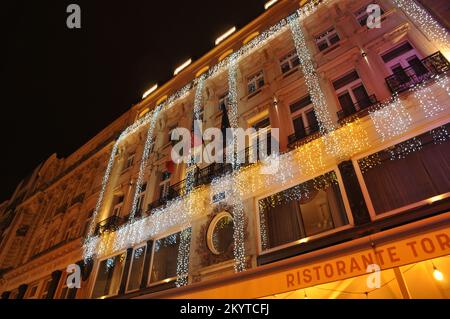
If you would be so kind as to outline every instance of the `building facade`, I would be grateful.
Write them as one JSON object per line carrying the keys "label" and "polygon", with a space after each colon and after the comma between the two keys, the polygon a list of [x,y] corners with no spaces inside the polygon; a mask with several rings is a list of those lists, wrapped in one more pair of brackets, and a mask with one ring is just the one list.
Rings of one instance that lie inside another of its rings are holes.
{"label": "building facade", "polygon": [[[306,1],[280,0],[244,28],[236,32],[141,101],[68,158],[51,157],[19,185],[10,200],[0,205],[0,292],[3,299],[146,298],[450,298],[450,126],[450,88],[448,82],[450,38],[445,22],[427,7],[426,1],[386,0],[340,0]],[[203,128],[255,128],[246,138],[246,148],[237,150],[227,145],[227,153],[243,154],[244,162],[212,163],[206,160],[208,142],[193,144],[195,150],[201,149],[204,160],[194,164],[174,163],[172,134],[179,128],[193,129],[194,120],[200,121]],[[80,269],[80,287],[67,287],[73,277]],[[269,152],[269,158],[257,155],[260,148]]]}

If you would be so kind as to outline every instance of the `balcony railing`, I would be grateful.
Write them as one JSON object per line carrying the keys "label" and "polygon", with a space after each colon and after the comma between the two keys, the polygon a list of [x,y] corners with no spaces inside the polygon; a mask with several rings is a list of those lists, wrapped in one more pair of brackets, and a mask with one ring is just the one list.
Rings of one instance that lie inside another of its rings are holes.
{"label": "balcony railing", "polygon": [[118,216],[114,215],[100,222],[96,225],[95,234],[100,235],[104,233],[105,232],[111,232],[115,231],[124,223],[124,219]]}
{"label": "balcony railing", "polygon": [[400,69],[392,75],[386,78],[386,82],[392,93],[400,93],[405,91],[416,85],[428,80],[435,75],[444,73],[450,69],[450,65],[446,58],[442,54],[441,52],[437,52],[422,60],[417,64],[404,69]]}
{"label": "balcony railing", "polygon": [[338,112],[337,113],[339,120],[342,120],[348,117],[361,112],[362,111],[367,110],[371,107],[379,104],[379,102],[374,94],[365,98],[363,99],[358,101],[352,105]]}
{"label": "balcony railing", "polygon": [[319,131],[319,126],[320,125],[316,124],[310,126],[297,131],[293,134],[289,136],[288,137],[288,148],[293,149],[302,144],[303,144],[303,142],[307,140],[307,137],[311,137],[318,135]]}

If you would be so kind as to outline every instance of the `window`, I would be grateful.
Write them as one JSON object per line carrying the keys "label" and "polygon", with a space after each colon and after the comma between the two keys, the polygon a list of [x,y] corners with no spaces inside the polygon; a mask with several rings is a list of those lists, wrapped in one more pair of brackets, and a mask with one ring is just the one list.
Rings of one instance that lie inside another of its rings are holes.
{"label": "window", "polygon": [[170,279],[176,277],[177,273],[177,262],[178,252],[180,241],[180,232],[169,236],[155,241],[153,253],[153,258],[150,277],[150,283],[154,283],[159,282],[166,279]]}
{"label": "window", "polygon": [[136,207],[136,214],[142,213],[143,205],[144,205],[145,195],[147,187],[147,183],[144,183],[141,188],[141,191],[139,195]]}
{"label": "window", "polygon": [[247,83],[248,90],[248,94],[251,94],[256,92],[261,89],[264,85],[265,83],[264,78],[264,74],[262,70],[248,78],[248,85]]}
{"label": "window", "polygon": [[310,96],[308,95],[290,105],[291,116],[293,123],[295,137],[300,138],[305,137],[313,133],[318,131],[319,128],[318,123],[313,107]]}
{"label": "window", "polygon": [[[266,155],[270,155],[272,150],[271,149],[271,126],[269,117],[266,117],[253,125],[253,128],[257,131],[254,135],[250,137],[250,146],[251,146],[250,150],[252,157],[257,159],[262,160],[261,152]],[[256,153],[256,157],[253,157],[254,153]]]}
{"label": "window", "polygon": [[168,171],[164,171],[166,172],[162,173],[160,185],[160,192],[159,192],[161,201],[162,200],[166,200],[169,196],[170,188],[170,181],[171,173]]}
{"label": "window", "polygon": [[[376,2],[372,0],[371,3],[369,3],[365,5],[358,10],[354,12],[354,16],[360,25],[361,26],[367,26],[367,22],[368,16],[367,9],[369,5],[374,4],[379,6],[379,4]],[[381,14],[382,15],[385,13],[380,5]]]}
{"label": "window", "polygon": [[288,54],[280,59],[280,66],[283,74],[285,74],[291,70],[292,69],[296,68],[300,63],[300,61],[295,50],[293,50]]}
{"label": "window", "polygon": [[48,280],[44,281],[43,288],[42,290],[40,299],[47,299],[48,294],[50,286],[52,280],[50,279],[46,279]]}
{"label": "window", "polygon": [[386,65],[399,80],[405,79],[407,80],[410,76],[414,74],[419,76],[423,74],[428,72],[428,71],[421,61],[418,53],[409,42],[405,42],[392,49],[382,55],[382,58]]}
{"label": "window", "polygon": [[92,298],[97,298],[117,295],[120,287],[121,279],[125,263],[126,253],[122,253],[122,254],[103,260],[100,262],[95,283],[94,290],[93,288]]}
{"label": "window", "polygon": [[434,140],[432,133],[423,135],[396,145],[388,149],[357,161],[363,174],[364,182],[367,188],[374,211],[378,215],[405,207],[433,197],[450,193],[450,156],[450,140],[440,142]]}
{"label": "window", "polygon": [[69,240],[70,240],[76,237],[76,220],[72,220],[68,225],[66,232],[64,236],[64,241]]}
{"label": "window", "polygon": [[371,105],[371,100],[357,72],[354,70],[336,80],[333,83],[341,108],[342,112],[346,115],[350,115],[354,113]]}
{"label": "window", "polygon": [[120,216],[120,214],[122,210],[124,200],[124,196],[122,195],[115,195],[113,201],[113,211],[112,215],[115,216]]}
{"label": "window", "polygon": [[133,166],[134,162],[135,154],[132,154],[128,156],[124,170],[126,170]]}
{"label": "window", "polygon": [[220,112],[227,111],[228,111],[229,105],[229,93],[227,92],[219,98],[219,106],[218,104],[219,110]]}
{"label": "window", "polygon": [[320,51],[323,51],[328,48],[336,44],[340,41],[340,39],[334,27],[332,27],[325,32],[320,34],[315,37],[316,43]]}
{"label": "window", "polygon": [[27,299],[35,299],[37,296],[37,292],[39,285],[37,284],[33,284],[35,285],[32,285],[30,289],[28,291]]}
{"label": "window", "polygon": [[336,176],[334,172],[331,172],[314,179],[260,200],[259,199],[260,228],[262,248],[264,250],[270,249],[329,231],[343,226],[348,224],[348,220],[343,202],[339,184]]}
{"label": "window", "polygon": [[132,261],[129,274],[127,286],[127,291],[131,291],[138,290],[140,287],[145,258],[146,252],[146,247],[145,245],[134,249],[132,257]]}

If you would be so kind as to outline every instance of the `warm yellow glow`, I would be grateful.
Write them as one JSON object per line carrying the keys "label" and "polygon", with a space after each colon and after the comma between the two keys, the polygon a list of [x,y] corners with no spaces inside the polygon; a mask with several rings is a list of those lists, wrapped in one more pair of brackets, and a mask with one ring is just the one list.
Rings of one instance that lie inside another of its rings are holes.
{"label": "warm yellow glow", "polygon": [[167,100],[168,96],[166,95],[165,95],[159,99],[156,103],[156,105],[159,105],[163,103],[163,102]]}
{"label": "warm yellow glow", "polygon": [[435,280],[439,281],[443,281],[444,280],[444,276],[442,272],[440,271],[435,267],[434,266],[433,274],[433,278],[434,276]]}
{"label": "warm yellow glow", "polygon": [[175,69],[174,74],[175,75],[179,74],[179,73],[192,63],[192,59],[189,59],[177,68]]}
{"label": "warm yellow glow", "polygon": [[158,88],[158,85],[156,84],[153,86],[143,94],[142,99],[144,99],[152,93]]}
{"label": "warm yellow glow", "polygon": [[228,56],[232,53],[233,53],[233,50],[231,49],[227,51],[220,56],[218,60],[219,62],[226,58]]}
{"label": "warm yellow glow", "polygon": [[209,66],[206,66],[204,67],[197,72],[195,76],[198,77],[204,73],[209,70]]}
{"label": "warm yellow glow", "polygon": [[271,0],[267,2],[266,2],[264,6],[265,10],[266,10],[273,6],[274,4],[278,2],[278,0]]}
{"label": "warm yellow glow", "polygon": [[245,45],[251,41],[252,40],[259,35],[259,32],[255,31],[257,32],[254,32],[251,34],[246,38],[245,39],[243,42],[244,46]]}
{"label": "warm yellow glow", "polygon": [[215,44],[216,45],[220,44],[220,43],[236,31],[236,27],[233,27],[230,29],[222,35],[216,39]]}
{"label": "warm yellow glow", "polygon": [[440,201],[447,197],[446,195],[448,194],[440,194],[442,195],[438,195],[433,197],[429,199],[428,200],[430,204],[431,204],[435,202]]}

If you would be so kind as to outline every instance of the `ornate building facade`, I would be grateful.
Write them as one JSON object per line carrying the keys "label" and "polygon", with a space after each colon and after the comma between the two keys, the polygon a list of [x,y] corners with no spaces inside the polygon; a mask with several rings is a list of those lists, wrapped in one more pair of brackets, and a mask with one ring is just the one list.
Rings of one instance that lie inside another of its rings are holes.
{"label": "ornate building facade", "polygon": [[[266,12],[182,70],[167,83],[150,94],[69,157],[61,159],[54,154],[19,185],[10,200],[0,205],[0,292],[3,299],[144,298],[450,298],[450,126],[450,88],[448,82],[450,36],[441,17],[435,15],[425,1],[387,0],[340,0],[304,1],[282,0],[274,3]],[[255,128],[257,134],[247,136],[245,149],[231,152],[243,154],[244,163],[217,163],[177,164],[172,161],[172,133],[181,127],[191,129],[195,119],[205,128]],[[74,268],[69,265],[78,265],[82,282],[79,288],[66,286]],[[367,6],[375,4],[380,11],[379,27],[368,24],[372,13]],[[262,148],[270,151],[270,158],[259,158],[256,153]],[[254,164],[247,160],[253,155],[260,160]],[[264,170],[275,166],[276,170],[268,175]],[[256,139],[263,132],[267,140]],[[279,136],[269,133],[279,128]]]}

